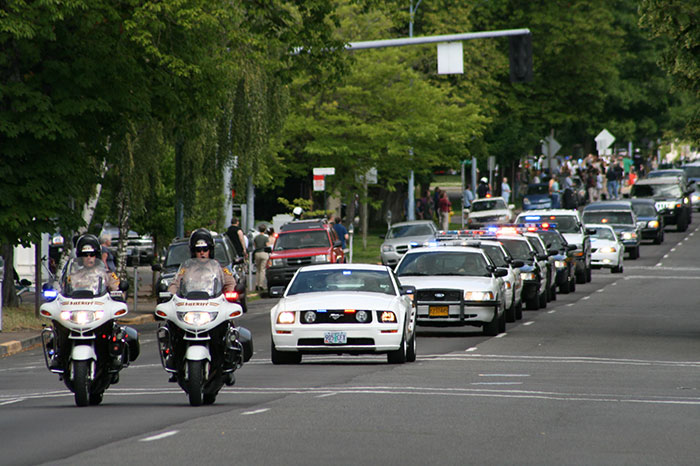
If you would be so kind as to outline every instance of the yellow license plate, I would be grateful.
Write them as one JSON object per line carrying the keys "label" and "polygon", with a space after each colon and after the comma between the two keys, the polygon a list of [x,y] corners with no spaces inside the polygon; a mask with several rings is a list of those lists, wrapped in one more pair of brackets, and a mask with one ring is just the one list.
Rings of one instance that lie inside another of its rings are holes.
{"label": "yellow license plate", "polygon": [[449,315],[449,307],[447,306],[430,306],[429,309],[429,316],[432,317],[448,317]]}

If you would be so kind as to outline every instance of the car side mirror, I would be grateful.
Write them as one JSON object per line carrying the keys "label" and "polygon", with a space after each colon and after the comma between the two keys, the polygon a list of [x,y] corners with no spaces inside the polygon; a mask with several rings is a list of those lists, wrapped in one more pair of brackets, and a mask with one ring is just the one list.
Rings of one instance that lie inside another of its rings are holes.
{"label": "car side mirror", "polygon": [[269,294],[270,297],[281,297],[284,293],[287,287],[283,286],[272,286],[274,287],[270,287]]}
{"label": "car side mirror", "polygon": [[162,271],[162,267],[161,264],[153,264],[151,267],[152,271],[156,272],[160,272]]}
{"label": "car side mirror", "polygon": [[560,253],[560,251],[556,249],[548,249],[548,255],[549,257],[557,255],[561,254]]}
{"label": "car side mirror", "polygon": [[494,276],[498,278],[499,277],[504,277],[508,275],[508,270],[504,268],[497,268],[497,269],[493,271]]}
{"label": "car side mirror", "polygon": [[585,231],[586,234],[589,235],[595,235],[596,231],[595,229],[591,228],[586,228]]}
{"label": "car side mirror", "polygon": [[515,209],[515,205],[513,204],[508,204],[508,208],[512,210],[514,210]]}
{"label": "car side mirror", "polygon": [[569,251],[573,251],[577,249],[577,246],[573,244],[567,244],[566,246],[566,250]]}
{"label": "car side mirror", "polygon": [[540,260],[547,260],[549,257],[549,255],[547,254],[538,254],[537,257]]}
{"label": "car side mirror", "polygon": [[27,279],[21,279],[19,283],[20,283],[21,286],[27,287],[31,286],[32,282]]}
{"label": "car side mirror", "polygon": [[524,261],[520,260],[515,260],[511,262],[511,266],[515,268],[519,268],[524,266],[525,265]]}
{"label": "car side mirror", "polygon": [[403,295],[415,295],[416,291],[416,288],[413,286],[401,286],[400,291],[402,296]]}

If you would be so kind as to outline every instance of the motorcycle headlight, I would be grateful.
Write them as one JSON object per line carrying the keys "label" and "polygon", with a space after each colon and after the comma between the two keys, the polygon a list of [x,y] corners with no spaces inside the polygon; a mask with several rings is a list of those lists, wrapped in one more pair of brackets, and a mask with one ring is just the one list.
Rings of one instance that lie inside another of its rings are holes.
{"label": "motorcycle headlight", "polygon": [[295,321],[295,313],[290,311],[283,311],[285,312],[280,312],[277,317],[277,323],[280,324],[293,324]]}
{"label": "motorcycle headlight", "polygon": [[536,274],[533,272],[521,272],[521,279],[524,280],[535,280],[536,278]]}
{"label": "motorcycle headlight", "polygon": [[100,310],[96,311],[82,310],[78,310],[74,311],[62,311],[60,314],[60,318],[65,321],[80,325],[88,324],[98,320],[102,319],[104,315],[104,311]]}
{"label": "motorcycle headlight", "polygon": [[381,247],[382,252],[392,252],[394,249],[395,248],[391,245],[382,245],[382,249]]}
{"label": "motorcycle headlight", "polygon": [[190,325],[196,325],[194,326],[204,325],[216,319],[217,313],[215,312],[197,311],[189,311],[185,312],[178,312],[177,315],[180,320]]}
{"label": "motorcycle headlight", "polygon": [[622,237],[625,241],[626,240],[636,239],[637,236],[636,233],[632,232],[624,232],[622,233]]}
{"label": "motorcycle headlight", "polygon": [[315,256],[312,256],[312,263],[325,263],[330,262],[330,255],[319,255]]}
{"label": "motorcycle headlight", "polygon": [[495,298],[493,292],[487,291],[466,291],[465,294],[465,301],[491,301]]}
{"label": "motorcycle headlight", "polygon": [[567,267],[566,261],[557,260],[556,262],[555,260],[555,267],[559,269],[563,269]]}
{"label": "motorcycle headlight", "polygon": [[284,263],[283,259],[272,259],[271,262],[271,266],[274,267],[280,267],[284,265]]}
{"label": "motorcycle headlight", "polygon": [[652,220],[648,222],[647,225],[648,228],[658,228],[659,226],[659,222],[656,220]]}
{"label": "motorcycle headlight", "polygon": [[604,247],[599,249],[599,251],[603,253],[613,253],[617,252],[617,249],[614,247]]}

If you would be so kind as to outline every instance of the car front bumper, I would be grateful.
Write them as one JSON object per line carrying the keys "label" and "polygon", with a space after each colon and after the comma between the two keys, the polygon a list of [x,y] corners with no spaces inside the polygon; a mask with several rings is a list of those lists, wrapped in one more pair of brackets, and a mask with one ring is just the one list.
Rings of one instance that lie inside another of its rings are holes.
{"label": "car front bumper", "polygon": [[611,253],[593,252],[591,259],[591,266],[598,268],[611,268],[619,266],[620,258],[618,252]]}
{"label": "car front bumper", "polygon": [[[380,353],[397,350],[400,346],[403,335],[403,331],[399,324],[388,324],[371,323],[367,324],[334,325],[330,324],[310,324],[276,325],[272,326],[272,337],[275,347],[279,351],[290,351],[309,354],[330,353],[334,354],[343,353],[354,353],[358,354],[373,353]],[[324,336],[329,332],[345,332],[348,342],[344,344],[324,344]]]}
{"label": "car front bumper", "polygon": [[[465,301],[457,302],[453,301],[449,302],[442,301],[428,302],[420,301],[416,303],[416,318],[417,324],[422,325],[444,326],[453,325],[457,326],[464,325],[479,325],[493,321],[496,312],[499,306],[499,301]],[[440,315],[439,316],[438,311],[442,314],[447,306],[447,315]]]}

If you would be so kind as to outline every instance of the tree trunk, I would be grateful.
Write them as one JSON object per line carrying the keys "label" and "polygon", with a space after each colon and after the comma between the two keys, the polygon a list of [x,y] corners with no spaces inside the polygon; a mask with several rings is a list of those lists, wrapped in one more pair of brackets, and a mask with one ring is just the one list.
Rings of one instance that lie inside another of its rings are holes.
{"label": "tree trunk", "polygon": [[18,301],[16,293],[13,271],[14,267],[14,246],[7,244],[2,244],[1,250],[5,263],[3,282],[2,287],[3,307],[18,307]]}

